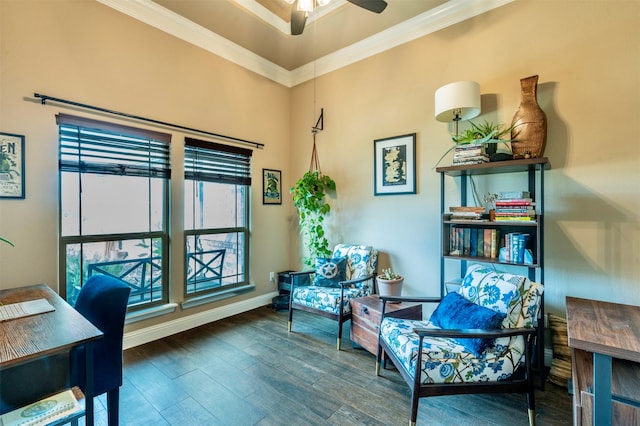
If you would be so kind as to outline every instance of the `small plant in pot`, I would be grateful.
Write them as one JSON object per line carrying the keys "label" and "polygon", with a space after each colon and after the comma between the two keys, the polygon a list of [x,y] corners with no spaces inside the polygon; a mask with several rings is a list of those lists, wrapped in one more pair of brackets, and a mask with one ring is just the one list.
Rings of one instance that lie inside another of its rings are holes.
{"label": "small plant in pot", "polygon": [[[502,124],[498,124],[491,122],[485,120],[482,124],[478,124],[468,121],[471,127],[467,129],[461,134],[451,136],[454,145],[447,150],[440,158],[436,164],[436,168],[447,154],[459,147],[463,147],[466,145],[484,145],[486,154],[491,158],[491,161],[510,159],[505,157],[512,157],[512,154],[497,153],[497,145],[510,143],[512,139],[500,139],[505,135],[510,133],[514,126],[506,127]],[[510,152],[510,146],[506,145],[507,148]]]}
{"label": "small plant in pot", "polygon": [[400,296],[402,291],[402,285],[404,280],[403,276],[393,272],[391,268],[385,268],[387,269],[382,269],[382,273],[377,276],[376,280],[378,288],[378,294],[384,296]]}

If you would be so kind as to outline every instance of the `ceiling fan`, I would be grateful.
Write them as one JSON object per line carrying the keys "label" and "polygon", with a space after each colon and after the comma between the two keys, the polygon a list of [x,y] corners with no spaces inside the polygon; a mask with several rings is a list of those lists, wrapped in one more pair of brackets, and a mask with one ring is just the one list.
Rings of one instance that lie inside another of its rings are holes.
{"label": "ceiling fan", "polygon": [[[309,12],[313,11],[315,0],[284,0],[292,4],[291,15],[291,35],[298,35],[302,34],[308,17]],[[387,4],[386,0],[346,0],[353,4],[375,13],[381,13],[386,8]],[[332,0],[317,0],[318,6],[323,6],[329,3]]]}

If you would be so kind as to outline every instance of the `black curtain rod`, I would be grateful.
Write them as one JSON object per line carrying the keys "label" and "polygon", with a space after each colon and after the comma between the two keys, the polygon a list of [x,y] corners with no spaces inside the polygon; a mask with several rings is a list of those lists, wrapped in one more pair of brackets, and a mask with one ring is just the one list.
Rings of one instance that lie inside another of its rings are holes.
{"label": "black curtain rod", "polygon": [[125,117],[131,119],[148,122],[178,129],[185,130],[219,138],[238,143],[249,144],[261,149],[264,148],[264,144],[251,141],[201,130],[148,118],[116,111],[94,106],[73,101],[62,99],[36,93],[34,93],[34,96],[41,99],[41,104],[45,106],[47,101],[53,101],[59,103],[67,104],[82,108],[94,110],[109,114]]}

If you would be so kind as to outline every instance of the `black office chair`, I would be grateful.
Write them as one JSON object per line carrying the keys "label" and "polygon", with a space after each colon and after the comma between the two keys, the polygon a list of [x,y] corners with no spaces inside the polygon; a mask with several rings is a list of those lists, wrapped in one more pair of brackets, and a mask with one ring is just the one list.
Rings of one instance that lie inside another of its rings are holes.
{"label": "black office chair", "polygon": [[[123,381],[122,371],[123,361],[123,329],[130,290],[130,287],[120,280],[104,275],[93,275],[87,281],[80,291],[75,306],[77,311],[104,333],[104,337],[94,344],[94,393],[97,396],[107,392],[108,426],[117,426],[119,415],[119,389]],[[79,373],[84,372],[84,348],[75,351],[74,356],[75,371]],[[83,391],[85,387],[84,376],[77,373],[77,383]]]}

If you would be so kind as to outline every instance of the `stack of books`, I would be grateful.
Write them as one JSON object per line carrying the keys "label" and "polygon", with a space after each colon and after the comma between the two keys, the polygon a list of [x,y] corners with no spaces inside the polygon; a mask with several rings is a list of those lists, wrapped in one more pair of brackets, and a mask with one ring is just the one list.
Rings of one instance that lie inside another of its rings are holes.
{"label": "stack of books", "polygon": [[509,192],[501,192],[498,194],[498,198],[495,202],[495,220],[498,221],[535,222],[536,218],[535,208],[535,204],[528,191],[513,191]]}
{"label": "stack of books", "polygon": [[[74,418],[78,418],[77,413],[84,413],[84,408],[82,407],[71,389],[67,390],[40,400],[24,407],[19,408],[4,414],[0,415],[0,425],[5,426],[44,426],[52,424],[61,419],[66,419],[59,424],[67,423]],[[76,415],[73,417],[69,416]]]}
{"label": "stack of books", "polygon": [[455,221],[487,221],[482,215],[486,211],[485,207],[458,206],[453,206],[449,208],[451,215],[450,220]]}
{"label": "stack of books", "polygon": [[489,161],[489,157],[486,153],[485,145],[468,144],[467,144],[456,147],[454,150],[453,161],[452,165],[464,165],[481,164]]}

